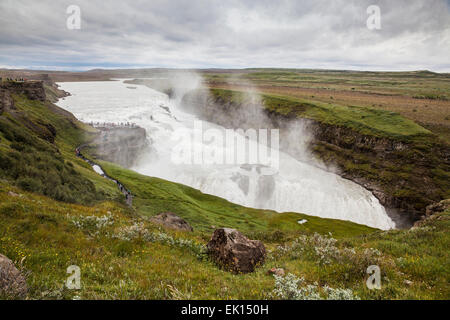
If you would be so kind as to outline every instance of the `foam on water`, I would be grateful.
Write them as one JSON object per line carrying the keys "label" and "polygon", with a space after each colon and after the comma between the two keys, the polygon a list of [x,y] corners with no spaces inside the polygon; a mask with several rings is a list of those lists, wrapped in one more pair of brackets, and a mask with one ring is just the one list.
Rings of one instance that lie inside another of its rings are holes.
{"label": "foam on water", "polygon": [[[56,104],[71,112],[82,121],[91,122],[132,122],[146,129],[151,145],[151,152],[142,156],[133,169],[139,173],[189,185],[206,193],[216,195],[235,203],[250,207],[275,210],[279,212],[292,211],[316,216],[346,220],[382,229],[389,229],[396,226],[378,200],[368,191],[357,184],[305,162],[299,161],[286,154],[280,152],[280,166],[278,173],[270,177],[258,175],[256,168],[244,168],[238,165],[178,165],[171,161],[172,150],[177,142],[171,139],[175,130],[182,128],[192,133],[195,129],[193,121],[198,121],[196,116],[184,112],[164,94],[140,85],[134,85],[136,89],[131,90],[121,81],[106,81],[102,82],[75,82],[59,83],[62,89],[72,94]],[[194,140],[194,144],[205,144],[200,140]],[[207,126],[221,128],[214,124],[206,123]]]}

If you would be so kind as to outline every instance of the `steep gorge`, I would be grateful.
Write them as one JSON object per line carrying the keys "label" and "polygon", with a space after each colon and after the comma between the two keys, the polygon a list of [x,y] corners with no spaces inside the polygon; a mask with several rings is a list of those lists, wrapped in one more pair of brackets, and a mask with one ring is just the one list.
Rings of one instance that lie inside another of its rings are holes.
{"label": "steep gorge", "polygon": [[[425,215],[426,207],[436,202],[450,197],[448,193],[450,189],[450,148],[431,135],[425,135],[407,139],[367,134],[345,126],[327,123],[308,118],[302,118],[302,112],[309,106],[300,104],[291,104],[288,110],[265,103],[264,113],[270,120],[269,126],[280,129],[280,148],[294,157],[298,156],[290,143],[285,143],[293,122],[300,121],[311,136],[308,140],[309,149],[328,166],[337,167],[340,175],[361,185],[372,192],[386,208],[399,227],[408,226]],[[257,117],[252,117],[252,109],[261,107],[222,92],[196,90],[190,92],[183,97],[183,105],[198,116],[226,127],[255,128],[262,125]],[[247,116],[235,116],[242,114],[243,109]]]}

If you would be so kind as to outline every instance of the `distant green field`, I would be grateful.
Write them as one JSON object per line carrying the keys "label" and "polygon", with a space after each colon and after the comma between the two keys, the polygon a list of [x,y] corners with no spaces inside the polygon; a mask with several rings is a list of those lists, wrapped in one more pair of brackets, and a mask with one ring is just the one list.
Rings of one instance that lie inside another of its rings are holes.
{"label": "distant green field", "polygon": [[[313,101],[303,100],[283,96],[269,95],[264,94],[262,97],[263,104],[267,110],[286,116],[302,118],[309,118],[325,123],[339,125],[352,128],[364,134],[368,134],[393,138],[408,138],[423,135],[431,135],[431,132],[412,121],[392,112],[364,107],[339,105],[331,103],[327,104]],[[232,101],[237,104],[245,103],[246,96],[243,92],[220,89],[210,89],[213,96],[220,98],[226,101]]]}
{"label": "distant green field", "polygon": [[450,74],[440,74],[427,71],[405,72],[370,72],[327,70],[285,69],[245,69],[240,73],[233,73],[232,75],[225,73],[213,74],[207,72],[202,74],[205,79],[214,81],[222,81],[240,83],[249,82],[261,85],[267,85],[310,88],[321,88],[336,89],[360,92],[375,92],[387,94],[403,95],[413,97],[428,97],[442,99],[446,100],[450,98]]}

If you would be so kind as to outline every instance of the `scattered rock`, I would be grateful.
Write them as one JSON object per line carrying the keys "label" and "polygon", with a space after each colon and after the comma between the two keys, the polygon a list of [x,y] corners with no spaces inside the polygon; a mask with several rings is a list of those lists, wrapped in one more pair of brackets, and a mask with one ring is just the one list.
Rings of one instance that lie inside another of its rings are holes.
{"label": "scattered rock", "polygon": [[193,228],[183,219],[173,213],[169,212],[165,212],[157,215],[151,218],[150,221],[156,224],[162,225],[168,228],[177,230],[186,231],[193,231]]}
{"label": "scattered rock", "polygon": [[20,298],[22,299],[26,297],[28,290],[25,278],[21,273],[14,265],[12,261],[5,256],[0,254],[0,296],[4,296],[7,298]]}
{"label": "scattered rock", "polygon": [[285,270],[282,268],[271,268],[268,272],[269,276],[270,275],[285,276]]}
{"label": "scattered rock", "polygon": [[414,283],[413,282],[409,280],[405,280],[404,283],[405,285],[410,286]]}
{"label": "scattered rock", "polygon": [[208,242],[207,247],[209,253],[217,263],[229,270],[236,273],[246,273],[253,272],[256,266],[264,263],[266,252],[265,248],[262,242],[257,240],[250,240],[238,231],[234,229],[226,228],[221,228],[216,230],[215,230],[210,241]]}
{"label": "scattered rock", "polygon": [[16,193],[12,191],[10,191],[9,190],[8,195],[12,197],[18,197],[22,195]]}

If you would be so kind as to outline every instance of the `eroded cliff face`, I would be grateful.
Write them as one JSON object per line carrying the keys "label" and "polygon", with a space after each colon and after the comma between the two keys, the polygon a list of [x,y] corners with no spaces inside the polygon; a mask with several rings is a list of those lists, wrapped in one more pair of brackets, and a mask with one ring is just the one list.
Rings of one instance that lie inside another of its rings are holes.
{"label": "eroded cliff face", "polygon": [[0,116],[3,112],[7,111],[12,110],[16,107],[14,107],[14,102],[9,91],[5,89],[0,86]]}
{"label": "eroded cliff face", "polygon": [[[280,148],[295,157],[299,157],[294,147],[288,143],[286,138],[290,133],[291,121],[301,121],[307,132],[311,134],[309,142],[309,148],[315,156],[321,159],[325,164],[336,168],[341,176],[357,183],[369,190],[377,197],[400,227],[407,227],[424,215],[428,205],[446,198],[449,189],[447,176],[450,166],[450,149],[446,146],[430,137],[424,137],[422,141],[406,141],[362,134],[350,128],[323,123],[309,119],[299,119],[290,115],[284,115],[273,111],[263,110],[268,120],[262,127],[280,129]],[[223,98],[191,92],[182,99],[187,111],[194,113],[201,118],[231,128],[258,128],[259,117],[254,109],[261,106],[249,104],[245,105],[224,100]],[[238,116],[243,108],[246,116]]]}
{"label": "eroded cliff face", "polygon": [[327,163],[336,165],[343,176],[363,186],[374,194],[387,209],[393,209],[409,220],[415,221],[425,214],[426,207],[447,197],[448,190],[448,182],[446,182],[446,173],[450,167],[450,153],[448,147],[438,142],[424,137],[422,142],[413,141],[409,142],[377,137],[361,134],[351,129],[317,122],[313,122],[311,127],[314,137],[311,147],[314,153],[321,159]]}
{"label": "eroded cliff face", "polygon": [[3,90],[12,94],[24,94],[28,99],[33,100],[38,100],[43,102],[46,100],[46,96],[43,81],[27,81],[23,82],[13,81],[5,81],[0,84],[0,90]]}
{"label": "eroded cliff face", "polygon": [[99,127],[100,133],[94,142],[95,147],[94,156],[110,162],[116,163],[126,168],[133,166],[140,155],[148,146],[145,129],[138,127]]}

